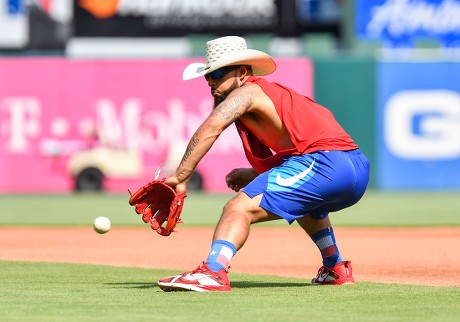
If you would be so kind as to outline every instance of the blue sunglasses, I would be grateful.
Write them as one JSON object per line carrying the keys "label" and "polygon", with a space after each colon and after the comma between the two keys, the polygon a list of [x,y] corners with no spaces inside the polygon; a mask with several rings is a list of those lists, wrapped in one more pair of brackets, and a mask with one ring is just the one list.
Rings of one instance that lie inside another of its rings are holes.
{"label": "blue sunglasses", "polygon": [[211,78],[215,80],[219,80],[220,79],[227,73],[232,70],[239,68],[239,66],[226,66],[228,67],[223,67],[205,75],[204,76],[207,81]]}

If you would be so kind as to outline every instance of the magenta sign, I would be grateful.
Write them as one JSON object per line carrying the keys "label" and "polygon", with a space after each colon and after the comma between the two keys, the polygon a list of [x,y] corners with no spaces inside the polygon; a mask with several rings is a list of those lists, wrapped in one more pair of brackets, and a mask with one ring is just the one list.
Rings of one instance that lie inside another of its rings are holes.
{"label": "magenta sign", "polygon": [[[175,169],[193,132],[208,115],[212,107],[212,98],[204,78],[182,82],[181,73],[190,60],[168,60],[104,61],[70,60],[62,58],[6,58],[0,60],[0,192],[68,192],[76,188],[83,189],[99,183],[107,191],[125,191],[133,189],[153,178],[157,169],[161,166],[162,174],[166,175]],[[225,174],[233,168],[248,166],[236,130],[229,128],[221,136],[197,169],[203,180],[204,189],[217,192],[228,191],[224,179]],[[278,61],[278,70],[267,79],[285,84],[311,97],[313,92],[311,61],[304,59],[291,59]]]}

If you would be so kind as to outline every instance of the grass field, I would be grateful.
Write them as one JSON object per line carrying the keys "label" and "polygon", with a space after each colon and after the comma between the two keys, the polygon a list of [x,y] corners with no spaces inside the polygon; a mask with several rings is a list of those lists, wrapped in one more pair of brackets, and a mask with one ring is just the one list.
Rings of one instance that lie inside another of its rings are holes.
{"label": "grass field", "polygon": [[[440,287],[386,284],[359,282],[354,285],[339,287],[315,287],[308,284],[302,279],[232,274],[233,293],[163,293],[153,282],[167,275],[180,272],[148,269],[89,265],[0,261],[2,276],[0,296],[0,321],[191,321],[236,321],[240,322],[251,321],[458,321],[460,314],[460,289],[456,287]],[[0,225],[55,226],[90,225],[95,216],[106,216],[111,218],[113,225],[123,226],[142,225],[127,203],[127,195],[81,194],[77,195],[0,195]],[[418,192],[380,193],[370,191],[359,204],[332,217],[336,226],[460,226],[460,193],[428,193]],[[218,218],[222,207],[230,195],[210,195],[192,192],[187,199],[183,217],[186,225],[214,225]],[[267,225],[287,225],[281,222]]]}
{"label": "grass field", "polygon": [[0,269],[4,277],[0,299],[1,322],[22,321],[108,321],[237,321],[241,322],[272,321],[419,321],[442,322],[457,321],[460,309],[458,288],[392,285],[372,283],[361,283],[340,287],[317,287],[307,284],[301,279],[232,274],[234,291],[227,293],[194,293],[184,292],[164,293],[151,282],[170,273],[169,271],[84,265],[0,262]]}
{"label": "grass field", "polygon": [[[79,194],[75,195],[0,195],[0,225],[86,225],[98,216],[105,216],[110,218],[114,225],[141,225],[139,218],[133,212],[133,208],[128,205],[128,195],[98,194]],[[341,226],[460,226],[460,192],[438,192],[434,193],[418,192],[391,192],[386,193],[369,191],[358,204],[331,216],[334,225]],[[222,207],[232,196],[223,194],[216,195],[192,192],[186,199],[182,217],[186,225],[210,226],[215,224],[219,218]],[[287,225],[282,220],[263,225]]]}

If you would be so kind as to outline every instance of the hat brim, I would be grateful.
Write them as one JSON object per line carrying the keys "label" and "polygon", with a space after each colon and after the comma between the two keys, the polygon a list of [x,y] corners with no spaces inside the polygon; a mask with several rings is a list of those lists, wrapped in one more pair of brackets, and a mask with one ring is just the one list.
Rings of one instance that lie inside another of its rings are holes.
{"label": "hat brim", "polygon": [[249,49],[242,51],[234,52],[219,59],[210,66],[207,66],[203,63],[195,63],[189,64],[184,70],[182,80],[188,80],[203,76],[216,70],[223,67],[235,65],[251,65],[254,75],[259,76],[267,75],[273,73],[276,69],[276,64],[274,60],[270,55],[258,50]]}

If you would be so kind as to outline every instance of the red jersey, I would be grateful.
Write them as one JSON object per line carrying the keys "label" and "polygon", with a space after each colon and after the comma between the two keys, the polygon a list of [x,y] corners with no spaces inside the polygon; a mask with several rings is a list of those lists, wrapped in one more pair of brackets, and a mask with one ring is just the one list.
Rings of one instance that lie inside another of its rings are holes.
{"label": "red jersey", "polygon": [[358,147],[353,141],[350,136],[338,123],[330,111],[307,97],[302,95],[291,89],[276,83],[269,82],[264,79],[252,76],[246,81],[257,84],[272,101],[281,120],[286,127],[295,148],[281,151],[275,154],[268,147],[264,145],[238,121],[235,122],[237,129],[242,140],[245,153],[249,162],[257,172],[261,173],[281,164],[285,156],[311,153],[320,150],[340,150],[345,151],[357,149]]}

